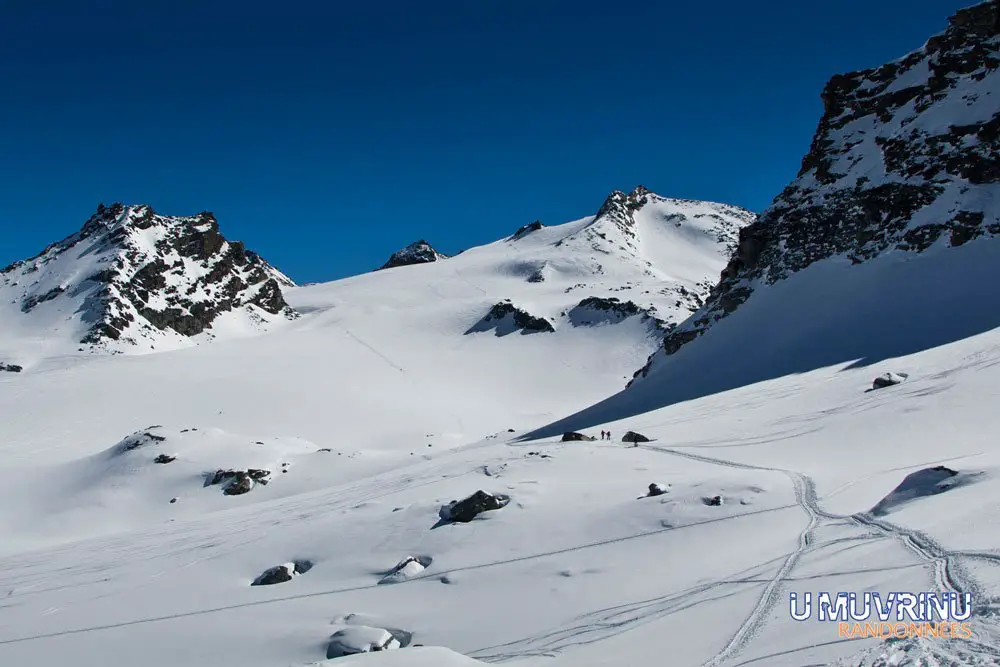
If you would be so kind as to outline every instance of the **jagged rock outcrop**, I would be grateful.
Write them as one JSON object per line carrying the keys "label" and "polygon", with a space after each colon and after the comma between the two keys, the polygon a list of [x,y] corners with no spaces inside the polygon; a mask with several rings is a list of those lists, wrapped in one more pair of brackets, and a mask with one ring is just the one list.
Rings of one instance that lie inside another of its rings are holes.
{"label": "jagged rock outcrop", "polygon": [[242,495],[248,493],[257,485],[267,485],[270,480],[271,471],[260,469],[236,470],[231,469],[227,470],[220,469],[206,478],[205,486],[222,485],[223,495]]}
{"label": "jagged rock outcrop", "polygon": [[507,335],[519,330],[523,334],[555,331],[551,322],[545,318],[534,316],[507,300],[494,305],[482,319],[464,333],[468,334],[494,330],[497,336]]}
{"label": "jagged rock outcrop", "polygon": [[112,347],[118,351],[143,343],[142,349],[171,336],[187,338],[211,331],[214,321],[226,313],[238,313],[252,325],[262,327],[273,321],[293,318],[297,315],[286,303],[281,289],[294,283],[240,243],[226,241],[213,214],[207,212],[192,216],[162,216],[148,206],[115,204],[107,207],[101,204],[79,232],[50,246],[33,258],[15,263],[0,271],[0,295],[18,300],[21,313],[28,318],[39,309],[58,309],[80,324],[80,343],[99,348]]}
{"label": "jagged rock outcrop", "polygon": [[544,226],[538,219],[521,227],[511,236],[509,240],[518,240],[533,232],[541,230]]}
{"label": "jagged rock outcrop", "polygon": [[[990,193],[1000,182],[1000,53],[1000,0],[991,0],[955,13],[944,32],[931,38],[921,49],[880,67],[832,77],[822,93],[824,113],[798,176],[754,223],[740,230],[736,249],[704,306],[664,339],[664,353],[673,354],[744,303],[760,287],[778,282],[820,260],[839,257],[858,265],[889,251],[921,253],[933,245],[956,247],[982,236],[1000,235],[1000,213]],[[650,364],[635,374],[644,378]]]}
{"label": "jagged rock outcrop", "polygon": [[652,307],[644,308],[630,300],[623,301],[616,297],[589,297],[582,300],[566,314],[573,326],[590,326],[620,322],[630,317],[639,316],[645,322],[649,323],[653,328],[664,331],[672,329],[671,325],[656,315],[656,309]]}
{"label": "jagged rock outcrop", "polygon": [[421,239],[392,254],[386,262],[376,270],[381,270],[403,266],[428,263],[450,258],[449,256],[438,252],[426,241]]}

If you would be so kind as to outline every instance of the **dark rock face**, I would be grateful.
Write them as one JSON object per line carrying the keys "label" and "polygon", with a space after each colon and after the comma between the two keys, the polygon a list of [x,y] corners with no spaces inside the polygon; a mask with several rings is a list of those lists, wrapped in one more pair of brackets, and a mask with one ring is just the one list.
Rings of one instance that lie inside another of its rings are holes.
{"label": "dark rock face", "polygon": [[23,367],[19,365],[14,364],[10,364],[0,363],[0,372],[4,372],[19,373],[23,371]]}
{"label": "dark rock face", "polygon": [[874,379],[872,389],[879,389],[899,384],[903,382],[908,378],[908,374],[888,372]]}
{"label": "dark rock face", "polygon": [[510,240],[518,240],[533,232],[541,230],[544,226],[540,221],[536,220],[535,221],[519,228],[510,238]]}
{"label": "dark rock face", "polygon": [[224,470],[220,469],[206,479],[206,486],[215,485],[222,485],[224,495],[242,495],[252,490],[256,484],[265,485],[269,482],[271,471],[258,469],[238,470]]}
{"label": "dark rock face", "polygon": [[522,334],[547,332],[551,333],[555,331],[551,322],[543,318],[534,316],[522,309],[515,306],[508,300],[494,305],[485,316],[464,334],[468,334],[495,329],[497,336],[501,336],[521,330]]}
{"label": "dark rock face", "polygon": [[[228,242],[221,234],[215,217],[207,212],[194,216],[178,217],[157,215],[149,206],[115,204],[109,207],[101,205],[78,233],[50,246],[34,258],[13,264],[0,273],[0,287],[16,287],[22,294],[21,311],[27,315],[40,308],[61,308],[84,312],[83,320],[89,327],[79,342],[96,347],[107,347],[112,341],[133,344],[158,340],[157,332],[172,332],[189,338],[211,329],[218,316],[231,311],[245,311],[252,322],[264,323],[268,317],[292,319],[297,315],[285,302],[281,289],[294,283],[238,242]],[[62,268],[49,268],[53,261],[70,253],[95,259],[103,268],[83,278]]]}
{"label": "dark rock face", "polygon": [[672,326],[663,319],[657,316],[655,308],[644,308],[630,300],[623,301],[616,297],[589,297],[582,300],[567,313],[570,321],[574,326],[589,326],[618,323],[630,317],[639,317],[660,332],[666,332],[671,330]]}
{"label": "dark rock face", "polygon": [[622,438],[623,442],[639,443],[644,442],[650,442],[649,438],[641,434],[632,431],[628,431]]}
{"label": "dark rock face", "polygon": [[453,501],[448,505],[442,507],[439,514],[441,519],[445,521],[468,523],[483,512],[497,510],[506,506],[510,501],[510,497],[502,494],[494,495],[480,490],[461,501]]}
{"label": "dark rock face", "polygon": [[304,573],[308,571],[313,567],[311,561],[294,561],[296,562],[284,564],[270,568],[257,577],[251,584],[251,586],[261,586],[272,585],[285,582],[290,581],[296,576]]}
{"label": "dark rock face", "polygon": [[426,240],[419,240],[414,243],[398,251],[390,256],[386,263],[376,270],[381,270],[403,266],[429,263],[449,258],[448,256],[437,252]]}
{"label": "dark rock face", "polygon": [[587,436],[583,434],[576,432],[567,432],[562,435],[561,442],[582,441],[594,441],[597,439],[593,436]]}
{"label": "dark rock face", "polygon": [[[931,38],[924,47],[898,60],[875,68],[832,77],[823,91],[824,114],[797,177],[756,221],[740,231],[738,246],[703,308],[664,339],[665,353],[671,355],[744,303],[758,287],[775,283],[823,259],[838,256],[858,265],[889,251],[921,253],[933,245],[956,247],[978,238],[1000,235],[1000,214],[986,191],[1000,182],[1000,96],[995,95],[1000,57],[1000,1],[991,0],[955,13],[944,32]],[[648,365],[635,376],[646,375]]]}

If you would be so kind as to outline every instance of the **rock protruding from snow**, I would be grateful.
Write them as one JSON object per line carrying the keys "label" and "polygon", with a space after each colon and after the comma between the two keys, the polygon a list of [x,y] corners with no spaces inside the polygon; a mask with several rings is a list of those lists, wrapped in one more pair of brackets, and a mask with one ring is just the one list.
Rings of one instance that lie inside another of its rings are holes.
{"label": "rock protruding from snow", "polygon": [[0,372],[4,372],[19,373],[23,371],[23,367],[19,365],[14,364],[10,364],[0,363]]}
{"label": "rock protruding from snow", "polygon": [[165,454],[161,454],[154,458],[154,463],[161,464],[167,464],[172,462],[176,460],[175,456]]}
{"label": "rock protruding from snow", "polygon": [[439,511],[439,518],[444,521],[466,523],[470,522],[483,512],[498,510],[510,503],[510,497],[503,494],[491,494],[480,490],[461,501],[453,501],[447,505],[442,506]]}
{"label": "rock protruding from snow", "polygon": [[632,431],[628,431],[622,438],[622,442],[639,443],[650,442],[649,438],[639,433]]}
{"label": "rock protruding from snow", "polygon": [[561,442],[582,441],[595,441],[596,437],[592,436],[588,436],[578,432],[567,432],[562,435]]}
{"label": "rock protruding from snow", "polygon": [[382,584],[389,584],[398,583],[406,580],[418,575],[431,565],[433,559],[429,556],[409,556],[402,560],[377,583]]}
{"label": "rock protruding from snow", "polygon": [[206,485],[221,485],[225,495],[242,495],[252,490],[257,484],[264,485],[268,484],[271,471],[260,469],[236,470],[225,470],[219,469],[208,480]]}
{"label": "rock protruding from snow", "polygon": [[583,299],[572,309],[567,314],[570,321],[574,326],[590,326],[619,323],[630,317],[641,316],[642,320],[649,322],[654,327],[665,331],[670,329],[666,321],[656,316],[656,308],[644,308],[630,300],[623,301],[616,297],[598,297],[594,296]]}
{"label": "rock protruding from snow", "polygon": [[376,651],[393,650],[401,647],[401,643],[392,633],[385,629],[358,625],[360,626],[350,626],[338,631],[331,636],[327,654],[328,659]]}
{"label": "rock protruding from snow", "polygon": [[533,232],[538,231],[544,228],[544,226],[540,221],[536,220],[535,221],[519,228],[510,238],[510,240],[518,240]]}
{"label": "rock protruding from snow", "polygon": [[722,506],[724,503],[724,498],[720,495],[715,495],[717,496],[703,498],[703,501],[706,505],[711,506]]}
{"label": "rock protruding from snow", "polygon": [[215,217],[209,211],[193,216],[163,216],[144,205],[126,206],[120,203],[107,207],[101,205],[79,232],[48,247],[36,257],[13,264],[0,272],[0,298],[20,302],[20,316],[42,324],[58,319],[73,324],[63,328],[76,336],[66,344],[87,345],[94,349],[145,352],[160,345],[175,348],[191,337],[211,334],[218,319],[227,317],[227,330],[236,328],[264,330],[270,323],[298,316],[285,302],[281,288],[293,286],[293,282],[239,242],[228,242],[222,235]]}
{"label": "rock protruding from snow", "polygon": [[651,483],[648,488],[648,492],[647,497],[653,497],[665,494],[668,490],[666,486],[656,483]]}
{"label": "rock protruding from snow", "polygon": [[285,582],[290,581],[296,576],[303,574],[312,568],[312,563],[309,561],[301,560],[283,564],[270,568],[257,577],[251,584],[251,586],[261,586],[272,585]]}
{"label": "rock protruding from snow", "polygon": [[508,300],[495,304],[485,316],[464,334],[476,333],[494,330],[497,336],[504,336],[519,331],[524,334],[547,332],[552,334],[555,330],[551,322],[544,318],[532,315],[525,310],[516,306]]}
{"label": "rock protruding from snow", "polygon": [[900,384],[908,378],[908,374],[902,373],[888,372],[879,376],[874,379],[872,389],[879,389],[895,385]]}
{"label": "rock protruding from snow", "polygon": [[378,270],[381,270],[403,266],[429,263],[446,259],[450,257],[438,252],[426,241],[421,239],[392,254],[389,258]]}
{"label": "rock protruding from snow", "polygon": [[[872,69],[834,76],[823,90],[824,113],[797,177],[754,223],[740,230],[738,245],[705,306],[664,339],[664,352],[671,355],[739,307],[759,288],[778,282],[821,260],[836,257],[853,264],[865,263],[889,251],[920,253],[935,245],[955,248],[980,237],[1000,235],[1000,209],[992,204],[1000,176],[1000,87],[1000,3],[992,0],[956,12],[945,30],[905,57]],[[649,365],[636,376],[645,377]]]}

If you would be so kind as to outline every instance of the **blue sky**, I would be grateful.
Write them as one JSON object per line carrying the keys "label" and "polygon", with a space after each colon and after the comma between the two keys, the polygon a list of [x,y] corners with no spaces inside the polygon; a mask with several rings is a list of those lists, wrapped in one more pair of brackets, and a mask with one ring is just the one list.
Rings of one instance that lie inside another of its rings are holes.
{"label": "blue sky", "polygon": [[913,50],[945,26],[949,15],[972,0],[841,0],[837,2],[700,2],[553,0],[437,0],[433,2],[222,2],[218,0],[49,0],[5,0],[0,7],[0,267],[77,230],[100,202],[148,203],[167,215],[214,211],[227,238],[243,240],[299,282],[328,280],[372,269],[397,248],[423,237],[445,253],[492,241],[537,218],[552,225],[594,213],[609,191],[643,185],[666,196],[724,201],[761,211],[795,174],[821,113],[819,94],[829,75],[880,64]]}

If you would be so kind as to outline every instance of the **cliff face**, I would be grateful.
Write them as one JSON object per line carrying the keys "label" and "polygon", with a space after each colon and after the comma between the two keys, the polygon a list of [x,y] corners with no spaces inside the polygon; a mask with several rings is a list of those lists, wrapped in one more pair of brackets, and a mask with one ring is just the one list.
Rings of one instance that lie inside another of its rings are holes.
{"label": "cliff face", "polygon": [[[991,0],[955,13],[944,32],[933,37],[920,49],[880,67],[832,77],[821,94],[825,110],[799,173],[755,223],[740,230],[738,247],[703,307],[665,339],[664,350],[670,356],[744,303],[758,288],[780,281],[818,261],[838,257],[857,265],[889,252],[921,253],[936,244],[953,247],[1000,233],[1000,37],[1000,1]],[[649,364],[635,375],[645,377]]]}

